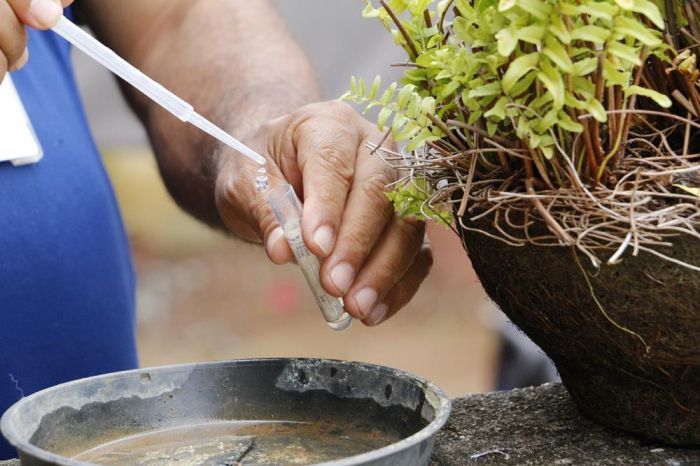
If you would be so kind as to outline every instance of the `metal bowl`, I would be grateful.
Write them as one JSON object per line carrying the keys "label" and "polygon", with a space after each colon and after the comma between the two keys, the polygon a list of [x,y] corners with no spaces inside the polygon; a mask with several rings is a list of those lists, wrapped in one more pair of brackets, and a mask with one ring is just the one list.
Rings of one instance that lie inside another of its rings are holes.
{"label": "metal bowl", "polygon": [[427,465],[436,433],[447,422],[451,404],[444,393],[432,383],[398,370],[364,363],[310,359],[255,359],[135,370],[89,378],[53,387],[24,398],[9,409],[0,420],[1,433],[18,449],[23,465],[137,464],[224,465],[244,464],[405,465]]}

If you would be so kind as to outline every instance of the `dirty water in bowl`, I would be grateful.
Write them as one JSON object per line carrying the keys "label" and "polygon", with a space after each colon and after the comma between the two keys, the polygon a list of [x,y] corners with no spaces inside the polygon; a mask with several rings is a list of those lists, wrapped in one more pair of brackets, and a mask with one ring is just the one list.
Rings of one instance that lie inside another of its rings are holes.
{"label": "dirty water in bowl", "polygon": [[322,422],[248,421],[222,421],[189,425],[140,433],[110,441],[74,456],[74,460],[103,465],[140,465],[149,466],[182,465],[186,466],[205,465],[219,466],[244,464],[249,465],[293,464],[306,465],[348,457],[383,447],[400,440],[402,436],[399,432],[381,425]]}

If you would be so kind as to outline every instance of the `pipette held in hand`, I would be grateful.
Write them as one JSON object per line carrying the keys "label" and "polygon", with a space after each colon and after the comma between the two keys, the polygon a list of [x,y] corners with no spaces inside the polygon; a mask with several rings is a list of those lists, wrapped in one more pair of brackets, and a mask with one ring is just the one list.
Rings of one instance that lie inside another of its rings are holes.
{"label": "pipette held in hand", "polygon": [[104,45],[63,16],[62,16],[52,30],[80,50],[130,84],[159,105],[182,121],[193,125],[262,166],[266,165],[266,160],[253,150],[196,112],[193,106],[181,99],[158,83],[127,62],[110,49]]}
{"label": "pipette held in hand", "polygon": [[323,288],[320,282],[320,264],[318,259],[309,251],[302,238],[301,225],[301,216],[302,212],[301,205],[291,185],[283,183],[283,185],[270,189],[268,195],[268,200],[290,246],[307,282],[310,287],[328,325],[332,330],[341,331],[347,329],[353,320],[345,310],[343,300],[329,295]]}

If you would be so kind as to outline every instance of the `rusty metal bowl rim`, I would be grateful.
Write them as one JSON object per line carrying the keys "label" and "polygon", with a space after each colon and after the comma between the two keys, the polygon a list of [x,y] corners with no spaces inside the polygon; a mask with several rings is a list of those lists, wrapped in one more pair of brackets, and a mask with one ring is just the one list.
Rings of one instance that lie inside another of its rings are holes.
{"label": "rusty metal bowl rim", "polygon": [[349,466],[368,463],[416,446],[434,437],[447,421],[451,411],[451,401],[435,383],[409,372],[385,366],[364,362],[318,358],[275,357],[277,358],[251,358],[169,365],[150,368],[141,368],[99,375],[68,382],[47,388],[21,399],[11,406],[0,418],[0,433],[19,451],[43,461],[62,466],[91,466],[92,464],[64,457],[40,448],[20,438],[10,420],[12,414],[33,401],[49,394],[66,390],[105,378],[128,377],[138,374],[180,371],[221,367],[228,365],[271,364],[294,361],[328,363],[344,365],[356,364],[366,368],[376,370],[390,376],[405,377],[418,385],[426,394],[433,394],[436,398],[425,397],[435,411],[435,417],[429,424],[417,432],[401,440],[390,445],[346,458],[316,464],[316,466]]}

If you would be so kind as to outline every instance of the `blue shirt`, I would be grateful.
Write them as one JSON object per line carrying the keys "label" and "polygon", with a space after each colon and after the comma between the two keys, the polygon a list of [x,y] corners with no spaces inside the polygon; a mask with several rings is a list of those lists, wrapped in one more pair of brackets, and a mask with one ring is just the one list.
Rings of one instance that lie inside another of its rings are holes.
{"label": "blue shirt", "polygon": [[[71,68],[69,45],[53,33],[29,30],[29,64],[12,77],[44,150],[44,158],[36,165],[14,167],[8,163],[0,163],[0,414],[23,396],[53,385],[91,375],[133,368],[137,365],[134,337],[134,277],[127,240],[113,192],[88,127]],[[15,451],[0,438],[0,460],[15,456]]]}

